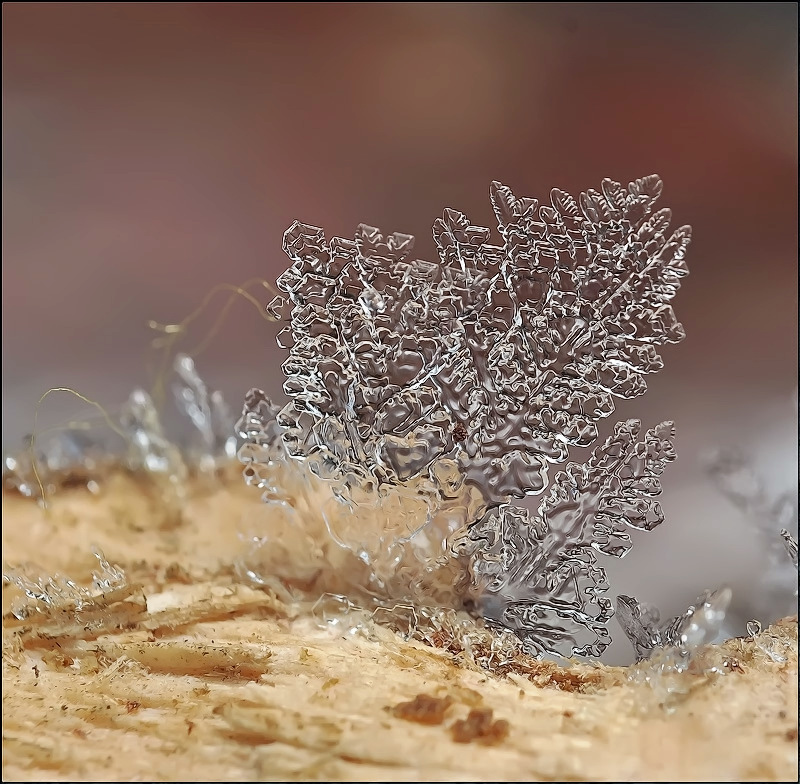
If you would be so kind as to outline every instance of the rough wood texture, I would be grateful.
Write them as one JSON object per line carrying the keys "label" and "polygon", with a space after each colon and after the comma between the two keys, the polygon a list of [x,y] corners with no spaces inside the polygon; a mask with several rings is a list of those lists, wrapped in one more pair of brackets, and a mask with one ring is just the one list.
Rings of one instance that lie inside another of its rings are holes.
{"label": "rough wood texture", "polygon": [[235,531],[240,516],[259,502],[235,480],[191,494],[180,521],[165,513],[150,485],[119,475],[111,478],[96,499],[82,490],[60,491],[46,515],[32,503],[6,494],[3,499],[3,559],[13,564],[31,560],[46,570],[86,579],[91,569],[90,543],[99,545],[111,561],[126,567],[133,587],[107,599],[107,607],[75,614],[71,609],[21,622],[7,615],[15,587],[4,587],[3,678],[3,775],[6,780],[700,780],[797,780],[797,618],[787,619],[754,638],[737,639],[707,653],[703,661],[721,672],[687,674],[666,707],[662,689],[630,681],[627,669],[579,664],[564,668],[518,656],[485,672],[465,655],[407,640],[367,619],[356,632],[322,624],[306,606],[286,603],[277,594],[237,585],[229,568],[240,547]]}

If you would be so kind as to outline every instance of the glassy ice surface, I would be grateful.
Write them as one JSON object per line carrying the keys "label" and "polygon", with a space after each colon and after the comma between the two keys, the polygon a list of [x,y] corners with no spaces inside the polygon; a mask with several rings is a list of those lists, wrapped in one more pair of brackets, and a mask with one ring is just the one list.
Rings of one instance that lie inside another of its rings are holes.
{"label": "glassy ice surface", "polygon": [[[256,390],[248,397],[240,429],[247,476],[270,491],[278,437],[284,452],[326,483],[351,516],[331,514],[330,535],[372,568],[375,591],[387,590],[410,559],[441,566],[448,558],[460,564],[462,579],[453,589],[492,622],[514,632],[531,652],[599,655],[609,640],[604,625],[612,613],[605,576],[594,552],[621,557],[632,546],[627,527],[650,530],[661,522],[659,475],[672,455],[672,426],[665,422],[639,438],[639,422],[622,422],[585,465],[570,463],[558,473],[536,516],[510,503],[547,489],[549,467],[567,463],[570,447],[592,445],[598,437],[597,422],[613,414],[615,398],[633,398],[646,392],[645,376],[663,367],[656,347],[684,337],[670,303],[688,270],[684,258],[691,234],[687,225],[670,233],[671,211],[654,207],[663,185],[654,175],[622,186],[609,180],[575,198],[554,188],[548,204],[516,196],[497,181],[489,189],[501,242],[492,245],[488,228],[472,225],[464,214],[449,208],[432,228],[440,263],[412,259],[413,237],[360,225],[353,240],[327,239],[322,229],[297,222],[284,235],[284,249],[292,263],[276,282],[281,293],[268,307],[275,320],[285,322],[277,341],[289,354],[283,366],[288,403],[279,412]],[[427,585],[406,586],[442,597],[432,573]]]}

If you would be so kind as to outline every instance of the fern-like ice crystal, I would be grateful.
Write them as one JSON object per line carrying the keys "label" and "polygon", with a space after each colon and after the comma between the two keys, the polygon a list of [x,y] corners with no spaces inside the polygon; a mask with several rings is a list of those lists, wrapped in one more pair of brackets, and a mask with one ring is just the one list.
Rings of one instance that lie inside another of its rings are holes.
{"label": "fern-like ice crystal", "polygon": [[[585,465],[566,464],[535,515],[509,503],[547,489],[549,466],[567,462],[570,448],[590,446],[598,439],[598,422],[614,413],[616,398],[634,398],[646,390],[645,377],[663,366],[657,347],[682,340],[684,333],[670,304],[685,274],[689,226],[669,232],[671,212],[654,208],[663,184],[653,175],[624,186],[609,180],[575,198],[555,188],[547,204],[516,196],[497,181],[489,189],[501,243],[490,243],[490,229],[471,224],[465,215],[449,208],[432,228],[440,263],[412,259],[413,237],[360,225],[353,240],[327,239],[322,229],[296,222],[285,232],[284,249],[292,263],[276,282],[281,293],[268,308],[284,325],[277,340],[289,353],[283,365],[288,402],[276,417],[285,451],[331,485],[339,499],[356,506],[395,492],[425,498],[429,510],[418,539],[446,540],[452,556],[463,560],[470,584],[463,587],[490,621],[513,630],[533,652],[599,654],[608,640],[604,625],[612,613],[604,574],[594,552],[621,557],[631,546],[628,528],[650,530],[663,520],[653,496],[660,492],[659,475],[672,456],[672,426],[666,422],[640,437],[637,421],[622,422]],[[267,433],[270,407],[252,394],[244,415],[251,432]],[[273,448],[253,441],[244,447],[250,475],[270,461]]]}

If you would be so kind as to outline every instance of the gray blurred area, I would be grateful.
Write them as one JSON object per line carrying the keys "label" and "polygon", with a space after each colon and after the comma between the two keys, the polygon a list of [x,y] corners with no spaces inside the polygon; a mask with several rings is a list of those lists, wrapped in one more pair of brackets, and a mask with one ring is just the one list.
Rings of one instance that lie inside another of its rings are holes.
{"label": "gray blurred area", "polygon": [[[775,615],[758,597],[762,545],[751,521],[721,496],[704,474],[702,457],[708,449],[738,447],[752,456],[772,489],[797,493],[797,4],[793,3],[608,3],[144,4],[4,3],[3,12],[2,442],[11,450],[31,431],[36,400],[50,386],[71,386],[109,406],[121,403],[135,385],[147,384],[148,321],[181,322],[215,285],[262,277],[272,281],[284,267],[281,233],[295,219],[325,227],[328,235],[351,236],[358,222],[417,235],[417,255],[435,259],[430,225],[447,205],[463,210],[477,223],[492,224],[488,184],[498,178],[519,194],[545,198],[554,185],[576,194],[608,176],[623,181],[656,172],[666,181],[662,204],[672,208],[675,224],[692,223],[691,273],[674,304],[689,337],[664,351],[666,365],[644,398],[619,404],[617,416],[676,420],[679,460],[664,474],[666,524],[638,537],[631,556],[609,566],[613,591],[655,602],[668,614],[678,613],[703,590],[727,582],[734,588],[734,632],[742,633],[745,618]],[[252,385],[281,398],[276,329],[242,299],[196,363],[235,408]],[[53,395],[39,416],[43,426],[90,411],[66,395]],[[202,341],[227,297],[219,294],[194,325],[182,349]],[[611,658],[631,658],[624,641],[615,643]]]}

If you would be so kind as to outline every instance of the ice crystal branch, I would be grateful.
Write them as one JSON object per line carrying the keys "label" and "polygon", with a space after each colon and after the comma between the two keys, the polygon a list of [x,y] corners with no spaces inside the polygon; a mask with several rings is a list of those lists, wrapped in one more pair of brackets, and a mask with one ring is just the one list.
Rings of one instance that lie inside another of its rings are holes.
{"label": "ice crystal branch", "polygon": [[790,558],[790,559],[796,571],[798,567],[798,541],[785,529],[781,529],[780,533],[783,540],[786,551]]}
{"label": "ice crystal branch", "polygon": [[525,643],[530,653],[553,653],[598,656],[610,641],[605,625],[612,613],[610,600],[602,596],[608,589],[604,571],[598,564],[593,551],[621,558],[632,546],[628,528],[651,530],[663,521],[663,512],[653,497],[661,492],[659,477],[668,461],[674,460],[672,423],[665,423],[647,432],[642,441],[638,441],[640,422],[632,420],[618,424],[613,433],[582,466],[571,462],[555,478],[535,517],[526,509],[504,505],[489,512],[480,522],[468,528],[468,539],[475,545],[471,549],[473,585],[479,589],[481,607],[486,618],[514,631]]}

